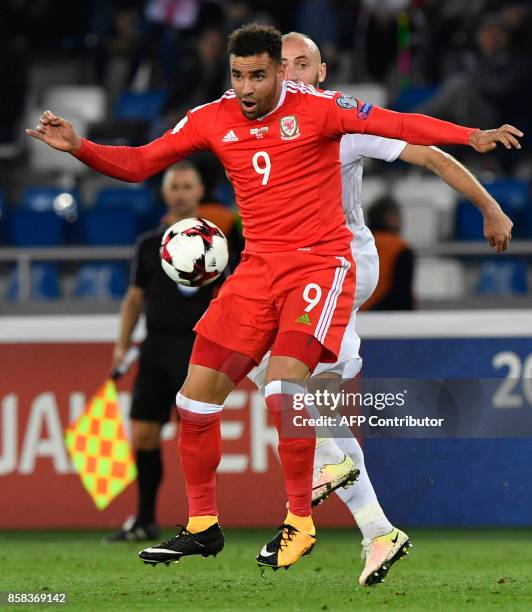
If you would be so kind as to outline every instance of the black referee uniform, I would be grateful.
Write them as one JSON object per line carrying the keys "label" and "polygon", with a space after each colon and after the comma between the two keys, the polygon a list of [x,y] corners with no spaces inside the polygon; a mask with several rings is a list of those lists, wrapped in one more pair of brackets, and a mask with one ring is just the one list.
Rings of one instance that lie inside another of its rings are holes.
{"label": "black referee uniform", "polygon": [[161,227],[140,237],[137,243],[131,274],[131,284],[142,289],[144,294],[144,306],[146,318],[147,335],[141,346],[139,368],[133,391],[131,411],[131,418],[138,420],[153,421],[163,424],[169,420],[175,397],[186,377],[189,360],[195,335],[192,329],[208,307],[210,301],[216,294],[222,281],[220,280],[201,288],[188,287],[177,284],[166,275],[160,263],[159,248],[162,236],[166,228]]}

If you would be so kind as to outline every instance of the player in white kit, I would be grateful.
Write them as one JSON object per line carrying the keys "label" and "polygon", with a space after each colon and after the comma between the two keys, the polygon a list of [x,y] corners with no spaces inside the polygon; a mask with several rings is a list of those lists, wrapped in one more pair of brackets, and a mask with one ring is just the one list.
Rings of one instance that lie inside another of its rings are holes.
{"label": "player in white kit", "polygon": [[[343,205],[347,224],[353,234],[352,251],[356,266],[356,288],[354,309],[344,335],[338,360],[335,364],[322,363],[313,371],[313,378],[352,379],[361,371],[362,360],[359,354],[360,340],[355,327],[356,314],[361,305],[371,296],[377,284],[379,273],[379,259],[372,233],[365,225],[361,202],[363,159],[367,157],[392,162],[398,159],[429,169],[478,206],[484,217],[484,235],[497,252],[507,249],[511,234],[512,222],[502,211],[497,203],[468,171],[453,158],[437,148],[410,145],[402,141],[361,134],[353,134],[342,137],[340,149],[343,187]],[[392,564],[408,552],[409,537],[390,523],[379,504],[365,467],[362,448],[346,426],[341,437],[318,437],[314,463],[313,506],[318,505],[335,491],[352,513],[363,536],[363,557],[366,563],[358,583],[368,586],[382,582]],[[325,80],[326,66],[321,60],[319,50],[312,40],[298,32],[283,36],[283,61],[287,67],[287,79],[317,86]],[[268,359],[268,354],[248,376],[262,391]]]}

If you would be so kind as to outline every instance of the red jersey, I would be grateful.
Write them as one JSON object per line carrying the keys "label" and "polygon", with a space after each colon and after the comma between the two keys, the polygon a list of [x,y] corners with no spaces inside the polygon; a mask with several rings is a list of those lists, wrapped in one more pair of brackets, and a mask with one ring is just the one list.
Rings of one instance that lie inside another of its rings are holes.
{"label": "red jersey", "polygon": [[306,249],[325,254],[340,254],[348,251],[352,235],[346,227],[343,211],[339,145],[342,135],[349,133],[367,133],[403,139],[415,144],[467,143],[473,130],[433,119],[417,115],[403,115],[375,107],[338,92],[317,90],[312,87],[285,81],[276,107],[265,116],[254,120],[247,119],[243,114],[233,90],[227,91],[220,99],[193,109],[170,131],[144,147],[106,147],[83,140],[77,157],[98,170],[122,180],[140,181],[198,150],[210,150],[220,159],[234,187],[243,224],[247,250],[251,252],[269,252]]}

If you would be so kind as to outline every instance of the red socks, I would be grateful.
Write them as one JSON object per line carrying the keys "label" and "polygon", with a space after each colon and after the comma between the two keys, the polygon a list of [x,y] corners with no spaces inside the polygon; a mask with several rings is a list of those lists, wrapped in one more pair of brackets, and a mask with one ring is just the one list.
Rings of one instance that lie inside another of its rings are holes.
{"label": "red socks", "polygon": [[293,426],[287,427],[282,422],[283,418],[282,413],[286,410],[286,418],[292,418],[296,413],[290,409],[292,401],[292,395],[280,391],[286,391],[285,387],[286,383],[282,383],[283,389],[280,381],[273,381],[265,386],[265,397],[268,408],[272,414],[279,436],[278,450],[284,474],[285,487],[289,502],[289,509],[292,514],[303,517],[311,515],[311,506],[313,467],[315,447],[316,442],[314,428],[301,428],[301,434],[309,437],[294,438],[286,436],[286,429],[291,436],[295,434]]}
{"label": "red socks", "polygon": [[221,459],[221,438],[220,423],[222,406],[194,401],[178,393],[176,400],[180,417],[179,440],[179,445],[181,456],[181,462],[185,479],[189,508],[189,516],[217,515],[216,494],[216,471]]}

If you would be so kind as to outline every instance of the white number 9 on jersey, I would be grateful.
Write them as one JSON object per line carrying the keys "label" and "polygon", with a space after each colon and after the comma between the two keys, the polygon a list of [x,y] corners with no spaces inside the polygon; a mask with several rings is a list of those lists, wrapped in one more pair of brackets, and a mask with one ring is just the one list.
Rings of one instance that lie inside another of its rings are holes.
{"label": "white number 9 on jersey", "polygon": [[[268,182],[271,169],[271,163],[270,158],[267,152],[263,151],[259,151],[254,154],[252,160],[253,168],[258,174],[263,176],[261,185],[265,186]],[[259,160],[263,160],[263,163],[259,165]]]}

